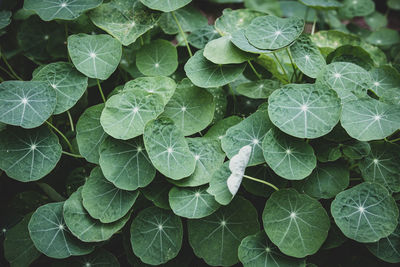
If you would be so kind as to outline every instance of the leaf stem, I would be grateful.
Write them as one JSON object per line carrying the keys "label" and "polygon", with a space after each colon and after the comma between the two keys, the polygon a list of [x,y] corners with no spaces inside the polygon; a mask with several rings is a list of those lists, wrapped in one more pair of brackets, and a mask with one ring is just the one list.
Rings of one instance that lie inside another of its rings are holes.
{"label": "leaf stem", "polygon": [[1,52],[1,50],[0,48],[1,57],[8,68],[13,75],[13,77],[17,79],[22,81],[23,79],[19,76],[18,75],[14,70],[10,64],[8,62],[4,54],[4,53]]}
{"label": "leaf stem", "polygon": [[0,75],[0,82],[3,82],[4,80]]}
{"label": "leaf stem", "polygon": [[260,81],[262,78],[261,74],[258,73],[254,66],[251,62],[252,61],[248,60],[248,63],[251,68],[256,76],[257,76],[257,77]]}
{"label": "leaf stem", "polygon": [[247,175],[243,175],[243,177],[248,179],[251,180],[261,183],[265,184],[273,188],[274,190],[279,191],[279,188],[278,188],[274,185],[266,181],[252,177]]}
{"label": "leaf stem", "polygon": [[189,54],[191,58],[193,55],[188,42],[186,38],[185,34],[176,16],[174,11],[171,12],[171,13],[179,29],[180,33],[181,33],[183,38]]}
{"label": "leaf stem", "polygon": [[[286,51],[290,59],[293,70],[294,75],[297,81],[298,78],[294,62],[290,52],[288,48],[286,48]],[[292,82],[292,79],[289,81]]]}
{"label": "leaf stem", "polygon": [[97,81],[98,88],[102,99],[105,104],[106,100],[104,94],[102,90],[102,88],[100,84],[99,79],[96,79]]}
{"label": "leaf stem", "polygon": [[63,152],[61,153],[72,157],[79,158],[85,158],[83,156],[76,154],[70,153],[65,151],[61,151]]}
{"label": "leaf stem", "polygon": [[73,151],[72,145],[71,144],[65,135],[52,124],[50,122],[46,121],[45,121],[47,124],[48,125],[62,137],[67,144],[71,152],[72,151]]}
{"label": "leaf stem", "polygon": [[281,63],[275,52],[272,52],[272,53],[277,61],[282,70],[284,75],[285,75],[288,82],[289,82],[289,78],[287,73],[285,69]]}
{"label": "leaf stem", "polygon": [[236,113],[236,105],[237,101],[236,96],[234,92],[234,91],[229,83],[227,85],[229,90],[232,95],[234,103],[233,108],[234,113]]}
{"label": "leaf stem", "polygon": [[75,131],[74,126],[73,120],[70,112],[69,111],[68,109],[67,114],[69,119],[71,130],[73,133]]}
{"label": "leaf stem", "polygon": [[44,193],[52,200],[58,202],[65,201],[65,198],[61,195],[54,189],[49,185],[45,183],[37,182],[36,184],[41,188]]}
{"label": "leaf stem", "polygon": [[315,29],[316,27],[317,15],[314,19],[311,32],[311,35],[314,35]]}
{"label": "leaf stem", "polygon": [[6,69],[0,66],[0,70],[4,71],[9,77],[16,79],[16,77],[15,77]]}

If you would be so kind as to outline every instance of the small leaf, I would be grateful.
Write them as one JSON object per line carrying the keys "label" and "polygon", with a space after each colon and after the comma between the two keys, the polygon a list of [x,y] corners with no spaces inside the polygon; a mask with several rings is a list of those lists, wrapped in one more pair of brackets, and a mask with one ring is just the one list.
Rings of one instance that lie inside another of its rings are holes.
{"label": "small leaf", "polygon": [[357,1],[351,0],[344,0],[343,3],[343,7],[339,10],[342,15],[347,18],[351,18],[361,16],[365,16],[370,14],[375,10],[375,6],[374,1],[370,0],[355,0]]}
{"label": "small leaf", "polygon": [[231,116],[226,118],[225,118],[215,123],[207,132],[204,136],[205,137],[213,138],[218,140],[222,139],[228,129],[233,126],[241,122],[242,120],[243,119],[237,116]]}
{"label": "small leaf", "polygon": [[372,79],[372,85],[371,89],[383,102],[395,104],[400,104],[400,75],[397,70],[388,65],[377,67],[370,70],[370,74]]}

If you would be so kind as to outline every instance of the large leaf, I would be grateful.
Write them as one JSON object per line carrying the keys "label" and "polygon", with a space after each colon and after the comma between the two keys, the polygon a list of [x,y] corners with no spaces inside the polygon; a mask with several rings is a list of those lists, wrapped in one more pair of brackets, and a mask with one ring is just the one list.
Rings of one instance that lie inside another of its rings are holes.
{"label": "large leaf", "polygon": [[122,53],[122,46],[117,40],[106,34],[94,35],[89,35],[80,33],[68,37],[68,51],[73,63],[78,70],[90,78],[107,80],[116,69],[121,59]]}
{"label": "large leaf", "polygon": [[210,41],[205,47],[203,53],[204,57],[210,61],[216,64],[237,64],[242,63],[255,58],[253,54],[245,52],[236,47],[231,41],[231,36],[224,36],[217,39]]}
{"label": "large leaf", "polygon": [[374,1],[370,0],[355,0],[357,1],[351,0],[344,0],[343,3],[343,7],[339,10],[341,14],[347,18],[351,18],[359,16],[365,16],[370,14],[375,10],[375,6]]}
{"label": "large leaf", "polygon": [[69,20],[73,20],[79,17],[81,14],[90,9],[92,9],[100,5],[104,0],[85,0],[81,1],[71,0],[57,0],[52,1],[44,0],[24,0],[24,9],[36,11],[35,12],[39,15],[42,20],[48,21],[56,19]]}
{"label": "large leaf", "polygon": [[194,172],[196,161],[189,149],[187,142],[184,138],[183,134],[171,119],[165,117],[161,117],[156,120],[151,121],[147,123],[144,132],[144,143],[150,159],[156,169],[166,176],[172,179],[177,180],[181,179],[190,175]]}
{"label": "large leaf", "polygon": [[217,38],[220,37],[220,36],[216,30],[210,25],[206,25],[202,27],[191,32],[187,39],[188,43],[195,47],[199,49],[203,49],[208,42]]}
{"label": "large leaf", "polygon": [[370,70],[370,74],[372,79],[373,85],[371,88],[375,94],[379,96],[382,101],[395,104],[400,104],[400,75],[396,69],[388,65],[382,66]]}
{"label": "large leaf", "polygon": [[324,135],[330,132],[339,120],[341,110],[340,101],[336,93],[325,86],[309,84],[289,84],[272,93],[268,100],[268,113],[271,120],[279,129],[286,133],[299,138],[316,138]]}
{"label": "large leaf", "polygon": [[45,122],[53,113],[57,103],[55,90],[46,82],[38,81],[5,81],[0,84],[0,122],[13,125],[20,126],[24,128],[34,128],[39,126]]}
{"label": "large leaf", "polygon": [[181,219],[170,211],[168,211],[155,207],[151,207],[143,210],[138,214],[132,222],[130,230],[131,236],[131,243],[134,254],[140,258],[142,262],[153,265],[157,265],[162,264],[176,257],[182,246],[183,230]]}
{"label": "large leaf", "polygon": [[135,190],[140,187],[146,187],[154,178],[156,174],[156,171],[148,158],[143,142],[140,137],[126,141],[118,140],[109,137],[100,145],[100,158],[99,163],[105,178],[114,184],[118,188],[126,190]]}
{"label": "large leaf", "polygon": [[162,0],[140,0],[142,3],[152,9],[159,10],[165,12],[170,12],[178,9],[190,3],[193,0],[170,0],[166,1]]}
{"label": "large leaf", "polygon": [[68,229],[65,224],[63,216],[63,208],[64,202],[59,202],[55,203],[49,203],[38,208],[33,214],[29,222],[28,227],[30,236],[36,248],[45,255],[52,258],[63,259],[72,256],[83,255],[88,254],[94,250],[94,246],[91,244],[82,242],[69,233]]}
{"label": "large leaf", "polygon": [[399,215],[399,211],[394,200],[386,189],[382,186],[376,183],[365,182],[339,193],[331,205],[331,212],[336,224],[344,234],[346,236],[359,242],[368,243],[375,242],[382,238],[389,236],[395,229],[398,223],[397,220]]}
{"label": "large leaf", "polygon": [[267,201],[263,213],[263,218],[264,228],[269,238],[284,254],[299,258],[314,254],[321,246],[327,237],[330,226],[329,218],[325,210],[318,201],[304,194],[299,194],[295,189],[282,189],[272,194]]}
{"label": "large leaf", "polygon": [[82,96],[87,88],[88,82],[88,78],[84,76],[76,70],[74,68],[72,64],[64,62],[57,62],[46,65],[42,69],[34,75],[32,80],[36,81],[40,81],[47,82],[56,92],[57,103],[53,114],[59,114],[64,112],[68,110],[74,106]]}
{"label": "large leaf", "polygon": [[90,12],[90,18],[95,25],[104,30],[120,41],[123,45],[127,46],[133,43],[141,36],[155,26],[160,16],[157,12],[150,10],[139,2],[139,0],[115,0],[102,4],[101,6]]}
{"label": "large leaf", "polygon": [[99,220],[103,223],[112,223],[124,217],[129,211],[138,197],[139,191],[128,191],[122,190],[116,187],[104,177],[99,167],[95,167],[84,185],[82,190],[83,204],[84,207],[90,215],[92,217]]}
{"label": "large leaf", "polygon": [[51,132],[51,131],[45,126],[29,130],[13,127],[8,127],[7,129],[0,132],[0,169],[4,170],[9,177],[22,182],[27,182],[39,180],[53,170],[60,159],[61,155],[62,149],[57,136]]}
{"label": "large leaf", "polygon": [[236,197],[230,205],[221,208],[211,215],[201,219],[193,220],[188,221],[189,242],[196,255],[204,260],[208,264],[214,266],[230,266],[239,262],[237,251],[241,240],[247,236],[258,232],[259,226],[256,210],[250,202],[241,197]]}

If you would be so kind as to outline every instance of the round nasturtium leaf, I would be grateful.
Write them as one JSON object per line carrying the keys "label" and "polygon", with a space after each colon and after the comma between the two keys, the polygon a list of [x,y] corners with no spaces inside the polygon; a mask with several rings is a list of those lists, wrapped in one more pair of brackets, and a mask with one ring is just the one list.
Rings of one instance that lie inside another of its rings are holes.
{"label": "round nasturtium leaf", "polygon": [[365,17],[365,21],[372,30],[379,30],[379,29],[387,26],[388,22],[387,16],[377,11],[376,11]]}
{"label": "round nasturtium leaf", "polygon": [[281,83],[280,82],[276,80],[264,79],[265,80],[252,81],[240,84],[236,87],[236,92],[247,97],[257,99],[265,99],[269,97],[272,92],[281,87]]}
{"label": "round nasturtium leaf", "polygon": [[83,187],[82,191],[83,205],[92,218],[100,220],[103,223],[112,223],[124,217],[129,211],[138,197],[139,191],[128,191],[122,190],[116,187],[104,177],[100,168],[101,167],[95,167]]}
{"label": "round nasturtium leaf", "polygon": [[370,144],[367,142],[360,141],[356,140],[352,140],[348,141],[341,145],[341,147],[343,154],[351,159],[361,159],[368,155],[370,153],[371,149]]}
{"label": "round nasturtium leaf", "polygon": [[234,115],[233,116],[227,117],[216,122],[207,132],[203,137],[207,137],[220,140],[225,134],[228,129],[233,126],[237,124],[243,120],[241,117]]}
{"label": "round nasturtium leaf", "polygon": [[233,197],[233,196],[229,190],[227,184],[227,180],[231,174],[231,170],[229,168],[229,161],[221,165],[220,168],[215,171],[211,177],[209,184],[209,189],[208,187],[207,192],[214,196],[215,200],[222,205],[227,205],[232,201]]}
{"label": "round nasturtium leaf", "polygon": [[257,48],[251,44],[245,35],[245,31],[243,30],[237,30],[230,35],[230,41],[238,48],[246,52],[258,54],[263,53],[267,53],[271,51],[266,49],[261,49]]}
{"label": "round nasturtium leaf", "polygon": [[343,104],[343,108],[341,116],[341,124],[348,134],[355,139],[362,141],[367,141],[383,139],[390,135],[400,128],[400,107],[396,105],[388,104],[379,101],[371,98],[365,98],[346,102]]}
{"label": "round nasturtium leaf", "polygon": [[398,164],[400,161],[399,146],[395,144],[385,143],[370,143],[371,149],[370,153],[359,162],[359,168],[361,172],[363,179],[368,182],[373,182],[378,183],[385,187],[391,192],[400,192],[400,165]]}
{"label": "round nasturtium leaf", "polygon": [[5,81],[0,84],[0,122],[17,126],[20,126],[24,128],[34,128],[43,124],[53,113],[57,103],[55,90],[46,82],[40,81]]}
{"label": "round nasturtium leaf", "polygon": [[336,224],[340,229],[344,235],[359,242],[366,243],[376,242],[382,238],[389,236],[395,229],[398,223],[399,212],[395,201],[387,190],[381,185],[376,183],[364,182],[338,194],[331,205],[331,212]]}
{"label": "round nasturtium leaf", "polygon": [[[185,32],[192,32],[203,27],[208,25],[206,17],[201,13],[199,9],[192,5],[188,5],[175,11],[174,13],[184,33]],[[178,26],[171,12],[167,13],[163,13],[160,18],[158,24],[161,28],[166,34],[178,34],[180,31]]]}
{"label": "round nasturtium leaf", "polygon": [[47,65],[40,69],[33,77],[32,81],[39,81],[46,82],[56,91],[56,95],[57,103],[53,114],[59,114],[64,112],[68,110],[74,106],[82,96],[87,88],[88,82],[88,78],[76,70],[71,63],[63,62],[55,62]]}
{"label": "round nasturtium leaf", "polygon": [[54,169],[61,157],[62,149],[57,136],[46,127],[44,126],[38,128],[27,130],[15,127],[7,127],[7,129],[0,132],[0,169],[4,170],[9,177],[22,182],[29,182],[41,179],[51,171]]}
{"label": "round nasturtium leaf", "polygon": [[151,120],[154,119],[164,111],[164,101],[160,95],[141,90],[125,90],[113,96],[106,101],[105,107],[102,112],[100,119],[101,125],[106,133],[115,138],[125,140],[133,138],[143,134],[144,128],[146,123]]}
{"label": "round nasturtium leaf", "polygon": [[242,240],[238,250],[238,255],[239,259],[244,267],[254,267],[265,266],[270,267],[293,266],[304,266],[304,260],[302,260],[291,258],[280,252],[278,248],[269,240],[264,231],[261,231],[254,235],[250,235],[246,237]]}
{"label": "round nasturtium leaf", "polygon": [[344,45],[339,47],[329,54],[326,59],[327,63],[340,62],[347,62],[355,64],[364,69],[369,71],[373,67],[375,63],[370,55],[365,49],[360,46],[356,45]]}
{"label": "round nasturtium leaf", "polygon": [[101,144],[108,135],[104,131],[100,123],[100,117],[105,105],[103,104],[100,104],[87,108],[83,113],[79,119],[76,128],[76,138],[80,154],[85,158],[88,162],[98,164],[99,162],[99,148]]}
{"label": "round nasturtium leaf", "polygon": [[143,4],[152,9],[159,10],[165,12],[170,12],[178,9],[185,6],[185,5],[189,4],[192,0],[167,0],[169,1],[161,0],[140,0]]}
{"label": "round nasturtium leaf", "polygon": [[102,223],[98,220],[92,218],[88,213],[83,206],[82,201],[83,201],[81,193],[83,188],[81,187],[76,191],[64,202],[63,211],[63,215],[64,219],[69,231],[75,236],[79,239],[85,242],[97,242],[107,240],[114,234],[122,228],[129,219],[130,215],[129,212],[126,216],[115,222],[106,224]]}
{"label": "round nasturtium leaf", "polygon": [[184,137],[182,132],[175,124],[172,120],[166,117],[161,117],[147,123],[144,130],[144,143],[150,159],[156,169],[169,178],[177,180],[187,177],[193,173],[195,169],[196,161],[189,149],[188,144]]}
{"label": "round nasturtium leaf", "polygon": [[250,166],[259,164],[265,162],[263,155],[262,148],[262,143],[264,138],[266,134],[272,126],[272,124],[268,117],[266,106],[260,107],[256,112],[249,116],[239,123],[231,127],[227,130],[225,135],[221,139],[221,144],[222,148],[225,152],[229,158],[231,158],[238,153],[241,148],[249,144],[252,148],[250,159],[248,165]]}
{"label": "round nasturtium leaf", "polygon": [[145,197],[146,198],[152,202],[156,206],[163,209],[170,210],[169,200],[169,196],[168,195],[169,191],[172,187],[171,183],[167,182],[167,179],[163,176],[158,174],[151,184],[146,187],[141,189],[141,191]]}
{"label": "round nasturtium leaf", "polygon": [[335,0],[299,0],[301,3],[309,7],[317,9],[321,9],[325,10],[332,9],[336,9],[342,7],[343,4]]}
{"label": "round nasturtium leaf", "polygon": [[268,100],[268,113],[272,123],[284,132],[290,135],[301,138],[315,138],[320,137],[330,132],[339,121],[341,109],[340,100],[335,92],[325,86],[318,84],[288,84],[272,93]]}
{"label": "round nasturtium leaf", "polygon": [[188,222],[189,242],[196,256],[201,258],[208,264],[214,266],[230,266],[235,264],[239,261],[237,252],[241,240],[248,235],[254,234],[259,231],[259,223],[257,217],[257,212],[253,205],[247,200],[241,197],[236,197],[229,206],[222,207],[212,214],[202,219],[190,220]]}
{"label": "round nasturtium leaf", "polygon": [[255,58],[255,55],[250,53],[245,52],[236,47],[230,40],[231,36],[224,36],[217,39],[208,42],[204,49],[203,54],[205,58],[212,62],[216,64],[237,64],[242,63]]}
{"label": "round nasturtium leaf", "polygon": [[203,49],[208,42],[217,38],[220,37],[219,33],[215,30],[213,26],[209,25],[206,25],[202,27],[191,32],[187,38],[188,43],[194,47],[199,49]]}
{"label": "round nasturtium leaf", "polygon": [[64,202],[58,202],[56,203],[52,203],[46,204],[38,208],[33,214],[29,222],[28,226],[30,237],[38,250],[47,256],[52,258],[63,259],[72,256],[83,255],[91,253],[95,247],[91,244],[82,242],[71,234],[65,224],[63,216],[63,208]]}
{"label": "round nasturtium leaf", "polygon": [[133,90],[132,91],[138,90],[147,91],[148,93],[152,93],[160,95],[163,99],[165,104],[167,104],[173,95],[177,86],[174,80],[168,77],[159,76],[155,77],[140,77],[130,81],[126,83],[122,90],[127,91]]}
{"label": "round nasturtium leaf", "polygon": [[109,137],[100,145],[100,158],[99,163],[105,178],[114,184],[118,188],[126,190],[135,190],[140,187],[146,187],[154,178],[156,174],[156,171],[148,158],[143,142],[141,137],[125,141],[114,139]]}
{"label": "round nasturtium leaf", "polygon": [[107,34],[91,35],[80,33],[81,34],[70,35],[68,38],[68,52],[75,67],[81,72],[90,78],[105,80],[109,78],[116,69],[121,59],[122,53],[122,47],[119,41]]}
{"label": "round nasturtium leaf", "polygon": [[318,48],[311,40],[309,36],[305,35],[301,35],[296,41],[290,48],[290,51],[292,55],[294,62],[301,71],[309,77],[316,78],[321,70],[326,66],[325,60]]}
{"label": "round nasturtium leaf", "polygon": [[185,136],[191,135],[204,129],[212,122],[214,116],[215,104],[213,95],[205,89],[194,86],[188,79],[184,79],[177,87],[173,96],[165,107],[163,115],[164,115],[172,119],[177,127],[182,131]]}
{"label": "round nasturtium leaf", "polygon": [[332,162],[330,163],[320,163],[307,178],[300,182],[300,187],[302,191],[312,197],[319,199],[327,199],[335,197],[339,193],[345,189],[349,186],[349,171],[347,167],[343,163],[339,162]]}
{"label": "round nasturtium leaf", "polygon": [[147,76],[168,76],[174,73],[178,66],[178,62],[177,49],[172,44],[172,43],[166,40],[159,39],[153,41],[149,44],[144,45],[141,49],[137,51],[136,58],[136,65],[140,72]]}
{"label": "round nasturtium leaf", "polygon": [[318,201],[305,194],[301,194],[293,189],[282,189],[273,193],[266,203],[263,213],[263,218],[264,228],[270,240],[286,255],[300,258],[316,253],[327,237],[330,226],[330,221],[326,211]]}
{"label": "round nasturtium leaf", "polygon": [[375,11],[375,6],[374,1],[370,0],[344,0],[342,8],[339,9],[339,13],[343,15],[344,17],[349,18],[357,17],[362,16],[366,16],[370,14]]}
{"label": "round nasturtium leaf", "polygon": [[101,248],[97,248],[95,251],[87,255],[76,257],[72,257],[64,261],[65,265],[60,265],[63,266],[85,266],[92,267],[90,266],[103,267],[109,267],[111,266],[116,267],[120,267],[118,260],[113,254],[106,250]]}
{"label": "round nasturtium leaf", "polygon": [[90,12],[89,16],[92,22],[97,26],[116,38],[125,46],[127,46],[133,43],[141,36],[155,26],[160,16],[157,12],[150,10],[138,1],[126,0],[114,0],[107,3],[104,3],[97,8]]}
{"label": "round nasturtium leaf", "polygon": [[258,17],[252,20],[251,24],[245,29],[245,34],[250,43],[256,47],[262,49],[276,50],[287,46],[297,39],[303,31],[304,27],[304,20],[300,18],[296,17],[286,18],[281,18],[269,15],[265,16]]}
{"label": "round nasturtium leaf", "polygon": [[265,160],[272,170],[281,177],[291,180],[300,180],[310,175],[313,170],[316,166],[316,157],[312,147],[307,143],[305,141],[294,138],[283,133],[276,129],[271,129],[265,136],[262,145],[262,149]]}
{"label": "round nasturtium leaf", "polygon": [[203,50],[198,50],[187,62],[184,67],[187,77],[197,86],[205,88],[215,87],[219,87],[227,84],[237,79],[244,70],[246,65],[247,64],[234,64],[222,65],[214,64],[206,59],[203,55]]}
{"label": "round nasturtium leaf", "polygon": [[207,216],[213,213],[220,207],[219,203],[215,201],[214,196],[206,192],[207,187],[203,186],[202,187],[186,188],[173,187],[169,192],[169,202],[172,210],[177,216],[193,219],[202,218]]}
{"label": "round nasturtium leaf", "polygon": [[335,62],[326,66],[324,70],[321,71],[317,79],[317,83],[324,84],[336,91],[343,102],[356,99],[355,97],[363,97],[367,95],[366,92],[372,85],[372,81],[370,76],[368,72],[364,69],[352,63],[344,62]]}
{"label": "round nasturtium leaf", "polygon": [[398,0],[388,0],[387,3],[388,7],[391,9],[396,10],[400,10],[400,1]]}
{"label": "round nasturtium leaf", "polygon": [[255,18],[266,14],[260,12],[249,9],[239,9],[233,10],[229,8],[225,8],[223,11],[223,15],[216,19],[215,23],[215,27],[218,32],[224,36],[227,35],[231,35],[235,32],[239,30],[244,30],[251,22]]}
{"label": "round nasturtium leaf", "polygon": [[57,0],[52,1],[44,0],[24,0],[24,9],[28,10],[32,10],[39,15],[42,20],[47,21],[56,19],[67,20],[74,20],[86,11],[94,8],[100,5],[104,0],[87,0],[83,1],[69,0]]}
{"label": "round nasturtium leaf", "polygon": [[377,67],[370,70],[370,74],[372,79],[372,85],[371,89],[382,101],[395,104],[400,104],[400,75],[396,69],[388,65]]}
{"label": "round nasturtium leaf", "polygon": [[143,263],[154,265],[160,265],[176,257],[180,250],[182,245],[183,233],[183,228],[181,220],[178,216],[174,215],[171,211],[167,211],[156,207],[150,207],[143,210],[136,216],[132,222],[130,230],[131,238],[130,238],[133,251],[136,256],[140,258]]}

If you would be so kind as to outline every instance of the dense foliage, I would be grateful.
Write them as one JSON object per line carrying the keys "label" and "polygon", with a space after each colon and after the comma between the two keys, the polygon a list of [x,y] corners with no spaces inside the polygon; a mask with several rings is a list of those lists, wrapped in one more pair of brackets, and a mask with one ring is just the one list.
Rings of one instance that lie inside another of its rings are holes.
{"label": "dense foliage", "polygon": [[399,15],[400,0],[388,0],[386,14],[376,11],[373,0],[301,0],[297,1],[257,0],[29,0],[21,1],[7,0],[0,3],[0,50],[2,62],[0,68],[0,190],[4,261],[14,266],[221,266],[379,266],[400,262],[400,228],[399,224],[400,186],[400,38],[398,31],[388,27],[388,13]]}

